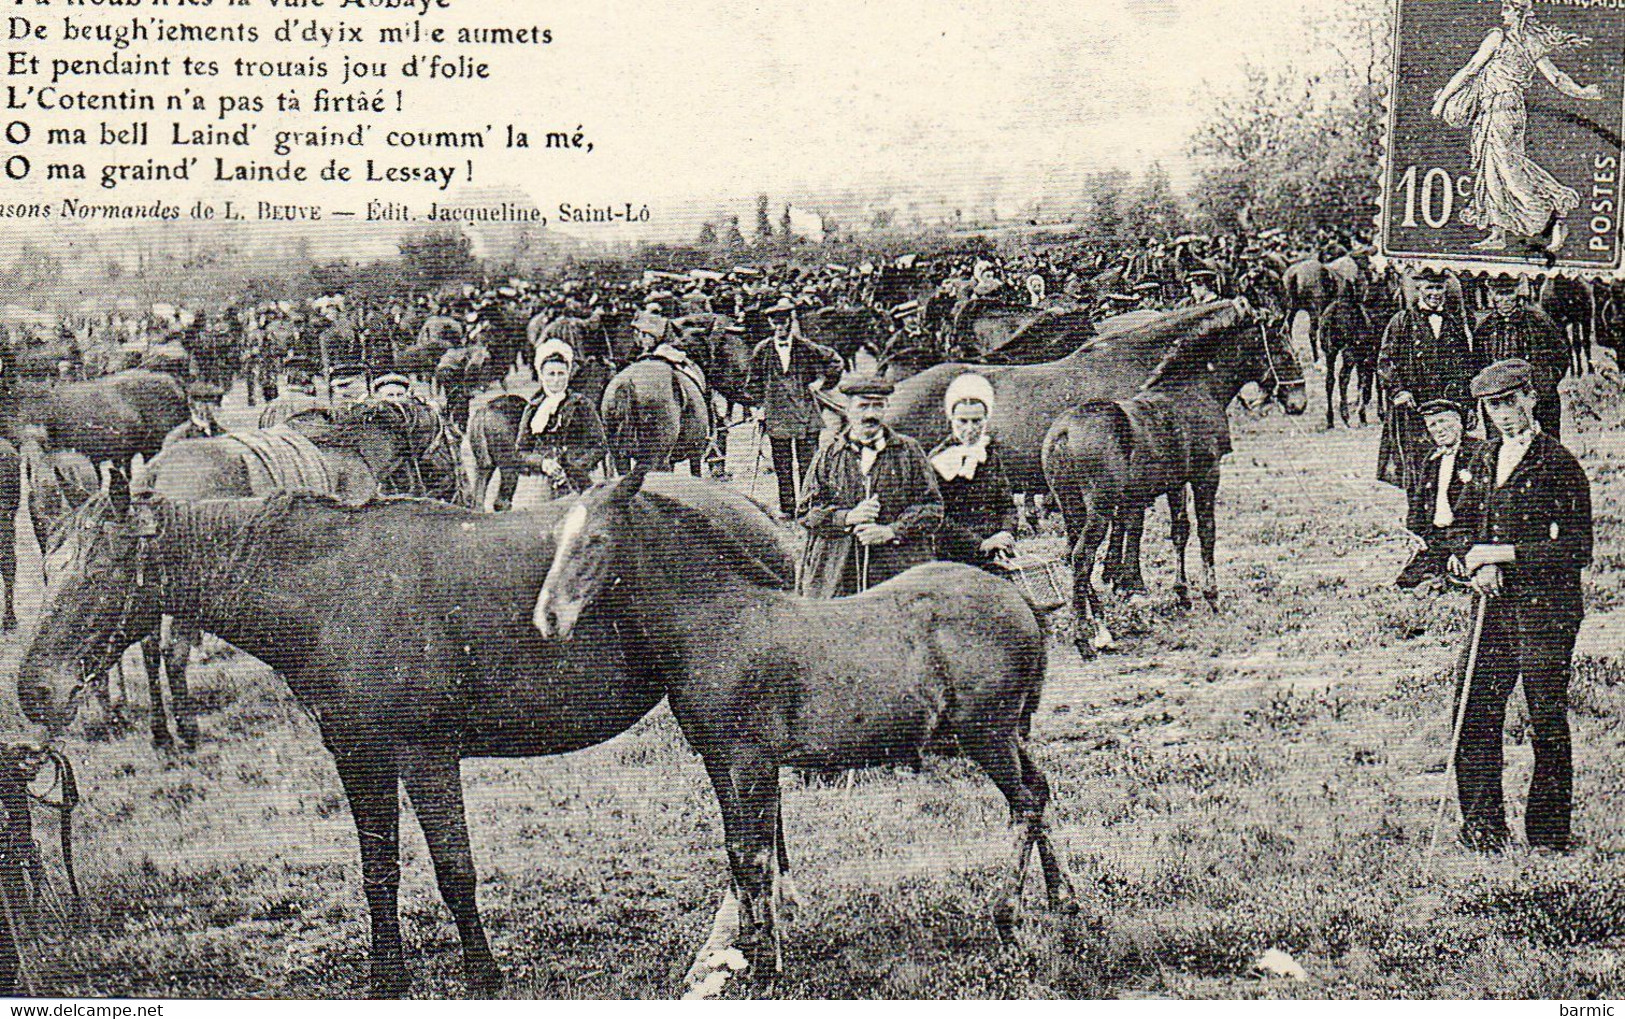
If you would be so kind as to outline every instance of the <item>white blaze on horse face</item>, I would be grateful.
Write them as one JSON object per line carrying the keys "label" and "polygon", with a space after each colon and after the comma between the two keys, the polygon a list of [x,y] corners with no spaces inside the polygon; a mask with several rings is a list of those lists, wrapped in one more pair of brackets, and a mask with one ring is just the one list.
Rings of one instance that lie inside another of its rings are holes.
{"label": "white blaze on horse face", "polygon": [[556,551],[546,578],[537,598],[533,613],[533,624],[545,638],[567,638],[573,625],[576,613],[570,613],[567,620],[563,613],[558,614],[558,627],[554,626],[554,586],[558,580],[562,566],[573,553],[587,522],[587,511],[584,505],[578,504],[570,508],[558,526]]}

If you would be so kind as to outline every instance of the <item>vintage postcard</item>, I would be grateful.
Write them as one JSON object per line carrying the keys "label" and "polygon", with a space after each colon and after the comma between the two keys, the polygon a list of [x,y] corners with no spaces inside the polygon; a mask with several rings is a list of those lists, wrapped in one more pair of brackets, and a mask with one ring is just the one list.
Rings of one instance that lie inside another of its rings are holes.
{"label": "vintage postcard", "polygon": [[468,999],[494,1013],[530,999],[1065,999],[1148,1013],[1204,1011],[1234,999],[1533,1000],[1543,1014],[1605,1019],[1625,989],[1625,397],[1619,194],[1625,18],[1619,3],[1543,0],[960,0],[779,4],[737,0],[22,0],[6,5],[0,128],[0,993],[12,1015],[199,1018],[252,998],[278,1014],[360,999]]}

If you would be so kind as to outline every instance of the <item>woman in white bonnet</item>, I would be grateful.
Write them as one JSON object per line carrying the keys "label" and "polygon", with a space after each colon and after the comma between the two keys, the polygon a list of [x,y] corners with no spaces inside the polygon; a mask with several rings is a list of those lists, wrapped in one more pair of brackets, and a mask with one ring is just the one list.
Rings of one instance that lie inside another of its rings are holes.
{"label": "woman in white bonnet", "polygon": [[598,411],[586,397],[568,389],[574,362],[574,348],[560,339],[548,339],[538,346],[534,363],[541,386],[522,416],[515,442],[518,483],[512,494],[511,509],[532,509],[558,496],[583,490],[591,484],[590,472],[603,461],[608,446]]}
{"label": "woman in white bonnet", "polygon": [[937,533],[938,557],[997,571],[995,553],[1014,550],[1016,511],[999,444],[985,430],[995,404],[993,388],[985,377],[971,372],[957,377],[948,387],[943,401],[952,434],[931,452],[928,458],[937,475],[946,515]]}

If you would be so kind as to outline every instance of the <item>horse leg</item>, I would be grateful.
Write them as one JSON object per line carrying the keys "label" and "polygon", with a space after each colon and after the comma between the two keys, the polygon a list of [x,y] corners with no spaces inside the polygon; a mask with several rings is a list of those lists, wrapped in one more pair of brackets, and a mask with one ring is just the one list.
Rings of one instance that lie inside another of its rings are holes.
{"label": "horse leg", "polygon": [[1170,518],[1170,537],[1174,548],[1176,572],[1175,590],[1176,602],[1181,609],[1189,609],[1191,605],[1186,562],[1186,554],[1190,532],[1190,523],[1187,511],[1184,485],[1179,486],[1166,494]]}
{"label": "horse leg", "polygon": [[379,747],[334,747],[334,760],[349,802],[358,837],[363,885],[371,922],[370,973],[371,994],[379,998],[403,998],[408,989],[398,915],[399,863],[399,810],[397,765]]}
{"label": "horse leg", "polygon": [[784,833],[782,797],[777,802],[774,837],[776,852],[776,862],[774,886],[774,904],[780,918],[785,917],[793,909],[803,905],[803,901],[792,875]]}
{"label": "horse leg", "polygon": [[163,689],[163,624],[161,620],[158,627],[141,641],[142,652],[148,686],[149,704],[149,719],[153,741],[155,748],[166,751],[173,748],[174,742],[168,724],[168,714],[165,707]]}
{"label": "horse leg", "polygon": [[1016,826],[1013,867],[1002,895],[994,908],[994,922],[1002,940],[1011,943],[1020,910],[1026,871],[1042,831],[1044,807],[1048,792],[1047,783],[1037,790],[1027,782],[1028,775],[1013,730],[993,732],[972,720],[972,724],[963,726],[958,734],[966,753],[989,777],[1005,797],[1009,806],[1012,824]]}
{"label": "horse leg", "polygon": [[187,681],[187,675],[192,649],[200,643],[201,637],[198,625],[194,620],[171,616],[169,638],[165,647],[166,670],[171,702],[171,710],[175,719],[177,734],[181,742],[189,748],[195,748],[200,741],[196,707],[192,702]]}
{"label": "horse leg", "polygon": [[1108,519],[1090,505],[1085,523],[1072,548],[1071,559],[1074,576],[1073,605],[1078,629],[1075,639],[1076,646],[1084,658],[1092,658],[1097,651],[1110,648],[1115,643],[1103,620],[1103,607],[1092,583],[1093,568],[1100,547],[1106,535]]}
{"label": "horse leg", "polygon": [[1216,530],[1215,511],[1219,477],[1219,470],[1215,466],[1208,477],[1192,483],[1193,500],[1195,512],[1197,533],[1203,566],[1202,593],[1210,606],[1216,609],[1218,596],[1215,561]]}
{"label": "horse leg", "polygon": [[1356,373],[1358,369],[1353,357],[1346,351],[1340,362],[1338,370],[1339,382],[1339,411],[1341,419],[1345,427],[1351,427],[1349,413],[1349,398],[1354,386],[1357,382]]}
{"label": "horse leg", "polygon": [[767,760],[748,758],[731,762],[705,761],[723,812],[726,851],[734,890],[739,906],[739,945],[754,977],[769,977],[783,968],[773,913],[773,872],[776,862],[774,845],[779,807],[777,767]]}
{"label": "horse leg", "polygon": [[453,752],[414,752],[402,763],[401,776],[429,850],[441,896],[453,915],[462,945],[466,977],[474,994],[490,998],[502,985],[503,979],[488,944],[477,905],[477,878],[471,854],[458,758]]}
{"label": "horse leg", "polygon": [[1148,589],[1143,576],[1141,547],[1144,530],[1147,506],[1142,504],[1127,510],[1124,537],[1122,571],[1126,591],[1132,595],[1145,595]]}
{"label": "horse leg", "polygon": [[1061,862],[1048,834],[1047,827],[1042,821],[1050,796],[1050,789],[1047,779],[1034,763],[1024,746],[1017,741],[1016,751],[1022,770],[1022,781],[1037,799],[1040,822],[1037,837],[1037,846],[1049,905],[1052,910],[1070,914],[1077,913],[1079,909],[1076,892]]}

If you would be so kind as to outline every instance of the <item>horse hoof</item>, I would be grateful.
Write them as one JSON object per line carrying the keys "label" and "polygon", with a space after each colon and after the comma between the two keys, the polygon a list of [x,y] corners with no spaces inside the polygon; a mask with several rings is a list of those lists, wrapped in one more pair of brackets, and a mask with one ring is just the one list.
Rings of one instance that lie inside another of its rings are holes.
{"label": "horse hoof", "polygon": [[188,750],[195,749],[201,744],[201,733],[196,725],[182,725],[179,730],[180,742]]}
{"label": "horse hoof", "polygon": [[487,970],[483,969],[478,972],[466,974],[470,997],[488,999],[497,997],[502,991],[505,985],[505,979],[500,970],[493,969]]}
{"label": "horse hoof", "polygon": [[1192,606],[1192,600],[1188,590],[1177,590],[1175,596],[1175,604],[1181,610],[1188,611]]}
{"label": "horse hoof", "polygon": [[1080,657],[1087,661],[1095,658],[1098,655],[1095,649],[1087,639],[1079,638],[1074,643]]}
{"label": "horse hoof", "polygon": [[1016,943],[1017,913],[1015,902],[1003,902],[994,908],[993,920],[1000,940],[1006,945]]}

